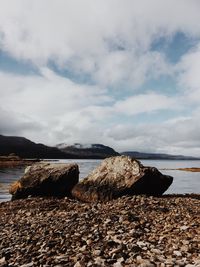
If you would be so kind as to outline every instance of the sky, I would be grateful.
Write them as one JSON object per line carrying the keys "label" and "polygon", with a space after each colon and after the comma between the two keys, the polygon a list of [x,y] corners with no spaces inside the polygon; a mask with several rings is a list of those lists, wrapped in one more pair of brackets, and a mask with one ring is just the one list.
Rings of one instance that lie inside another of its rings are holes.
{"label": "sky", "polygon": [[130,151],[152,152],[200,156],[200,0],[194,0],[72,0],[0,0],[0,134],[6,135],[23,136],[35,142],[53,146],[63,142],[67,144],[80,143],[86,144],[95,143],[101,143],[112,147],[119,152]]}

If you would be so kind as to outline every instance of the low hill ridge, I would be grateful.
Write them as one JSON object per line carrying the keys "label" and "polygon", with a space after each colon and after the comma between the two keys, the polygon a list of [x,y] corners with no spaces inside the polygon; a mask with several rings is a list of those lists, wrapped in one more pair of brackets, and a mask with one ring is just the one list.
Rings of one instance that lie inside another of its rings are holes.
{"label": "low hill ridge", "polygon": [[23,137],[11,136],[6,136],[0,135],[0,155],[8,155],[12,153],[14,153],[19,156],[23,158],[37,158],[52,159],[56,159],[60,158],[63,159],[68,158],[71,156],[61,152],[58,148],[52,147],[51,147],[41,144],[37,144]]}
{"label": "low hill ridge", "polygon": [[176,155],[167,154],[161,153],[149,153],[134,151],[126,151],[121,153],[121,155],[124,155],[129,156],[133,158],[142,159],[158,159],[162,160],[163,159],[168,160],[166,159],[173,160],[199,160],[200,158],[190,156]]}
{"label": "low hill ridge", "polygon": [[60,144],[56,147],[47,146],[43,144],[39,144],[35,143],[24,137],[8,136],[0,135],[0,155],[6,156],[13,153],[23,158],[29,158],[52,159],[103,159],[107,157],[119,155],[115,150],[107,146],[100,144],[92,144],[87,146],[77,143],[75,145],[69,146],[65,144]]}
{"label": "low hill ridge", "polygon": [[112,148],[108,146],[106,146],[102,144],[84,144],[76,143],[72,145],[68,145],[64,143],[62,143],[55,146],[58,148],[63,152],[71,154],[82,158],[86,158],[103,159],[107,157],[121,155],[117,152]]}

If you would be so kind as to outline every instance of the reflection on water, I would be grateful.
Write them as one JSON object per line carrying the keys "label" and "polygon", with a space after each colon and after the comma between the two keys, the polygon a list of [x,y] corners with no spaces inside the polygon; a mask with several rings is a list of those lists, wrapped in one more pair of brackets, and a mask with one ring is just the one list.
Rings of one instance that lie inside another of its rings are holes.
{"label": "reflection on water", "polygon": [[167,169],[173,169],[195,167],[200,167],[200,161],[198,160],[193,160],[195,161],[189,160],[142,160],[143,165],[153,166],[158,168],[164,174],[170,175],[170,176],[174,177],[173,183],[172,184],[166,192],[166,194],[177,193],[183,194],[186,193],[200,193],[200,172],[191,172],[176,170],[164,170]]}
{"label": "reflection on water", "polygon": [[[178,170],[165,170],[168,169],[174,169],[188,167],[200,167],[200,161],[188,161],[160,160],[141,160],[142,164],[146,166],[153,166],[159,168],[163,174],[170,175],[174,177],[173,183],[170,187],[165,193],[178,193],[182,194],[187,193],[200,193],[200,173],[180,171]],[[9,186],[11,183],[19,179],[23,175],[25,167],[19,167],[15,168],[10,168],[12,169],[6,168],[0,169],[0,201],[10,200],[10,196],[8,192]],[[101,160],[59,160],[58,162],[66,163],[70,163],[74,162],[78,163],[80,172],[80,179],[83,179],[85,177],[94,169],[100,164]]]}

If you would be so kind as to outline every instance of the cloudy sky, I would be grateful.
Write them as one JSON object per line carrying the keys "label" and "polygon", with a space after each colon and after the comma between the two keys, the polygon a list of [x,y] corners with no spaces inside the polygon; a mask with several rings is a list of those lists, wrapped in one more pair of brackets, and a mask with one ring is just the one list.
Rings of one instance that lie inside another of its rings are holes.
{"label": "cloudy sky", "polygon": [[200,156],[200,0],[60,0],[0,0],[0,133],[6,135],[24,136],[34,141],[52,145],[63,142],[70,144],[75,142],[88,143],[101,143],[114,147],[117,151],[132,150],[151,152],[159,152]]}

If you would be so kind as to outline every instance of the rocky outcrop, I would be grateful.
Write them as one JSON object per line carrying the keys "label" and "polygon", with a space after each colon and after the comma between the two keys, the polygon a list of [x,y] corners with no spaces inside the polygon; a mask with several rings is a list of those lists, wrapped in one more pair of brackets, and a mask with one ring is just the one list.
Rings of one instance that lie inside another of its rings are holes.
{"label": "rocky outcrop", "polygon": [[25,198],[29,196],[56,196],[60,197],[67,196],[71,196],[71,191],[74,186],[78,183],[79,177],[79,169],[77,164],[61,164],[39,163],[31,166],[26,169],[23,177],[18,181],[11,185],[9,192],[12,196],[12,200],[16,199]]}
{"label": "rocky outcrop", "polygon": [[138,161],[129,157],[125,156],[119,156],[106,159],[90,174],[85,179],[81,181],[73,188],[72,193],[73,196],[80,200],[88,202],[99,201],[106,201],[125,195],[135,195],[142,194],[155,196],[159,196],[163,194],[168,188],[171,184],[174,179],[170,176],[164,175],[157,170],[156,168],[152,167],[145,167]]}

